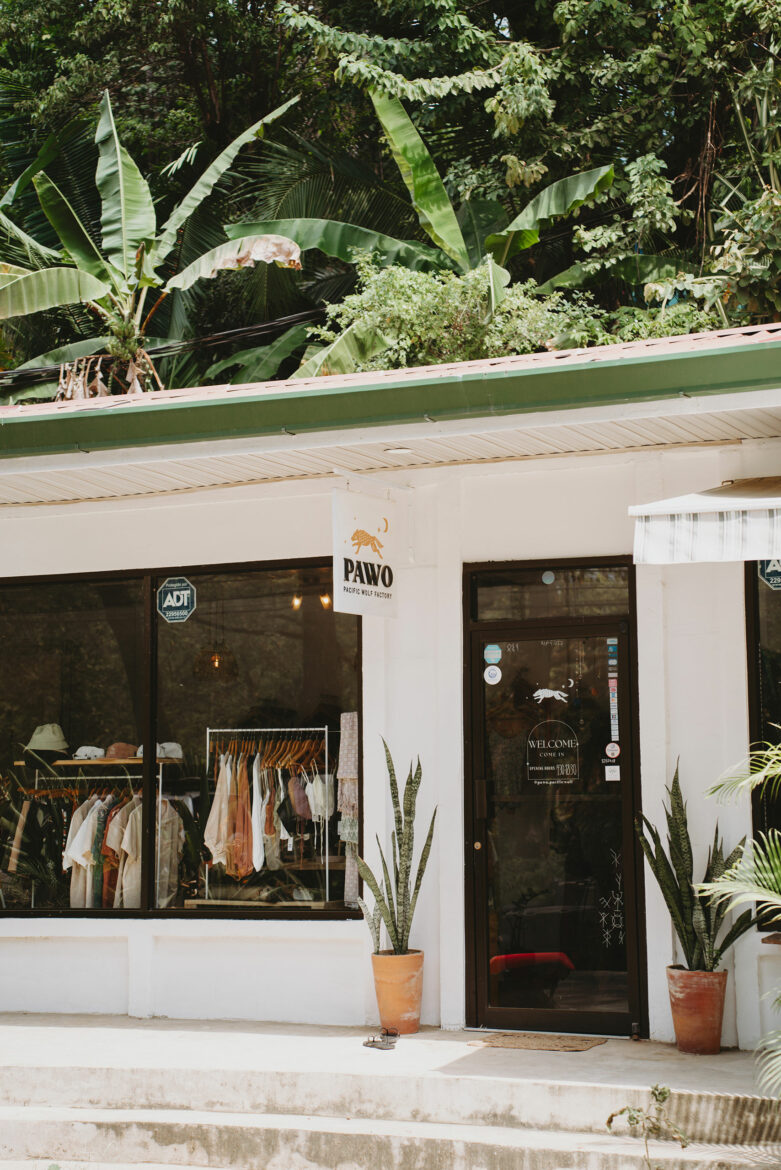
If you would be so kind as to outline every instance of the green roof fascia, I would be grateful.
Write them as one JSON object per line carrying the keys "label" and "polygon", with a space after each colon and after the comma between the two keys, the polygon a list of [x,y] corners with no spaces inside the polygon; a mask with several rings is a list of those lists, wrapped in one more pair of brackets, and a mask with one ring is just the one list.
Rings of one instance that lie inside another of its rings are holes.
{"label": "green roof fascia", "polygon": [[245,394],[200,400],[136,401],[132,406],[71,412],[60,408],[50,414],[0,415],[0,458],[220,440],[284,433],[297,434],[377,426],[430,419],[440,421],[614,405],[781,387],[781,339],[675,353],[668,350],[654,354],[595,361],[587,357],[564,364],[442,374],[422,373],[396,381],[367,374],[364,382],[333,387],[326,378],[321,386],[297,389],[289,383],[277,393]]}

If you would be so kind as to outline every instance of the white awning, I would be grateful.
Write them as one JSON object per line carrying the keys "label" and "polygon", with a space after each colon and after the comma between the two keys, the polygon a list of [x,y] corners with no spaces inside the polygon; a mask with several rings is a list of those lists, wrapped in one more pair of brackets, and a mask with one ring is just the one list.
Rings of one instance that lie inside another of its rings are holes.
{"label": "white awning", "polygon": [[634,547],[635,563],[656,564],[739,561],[781,558],[781,476],[731,481],[712,489],[629,508],[629,514],[636,517]]}

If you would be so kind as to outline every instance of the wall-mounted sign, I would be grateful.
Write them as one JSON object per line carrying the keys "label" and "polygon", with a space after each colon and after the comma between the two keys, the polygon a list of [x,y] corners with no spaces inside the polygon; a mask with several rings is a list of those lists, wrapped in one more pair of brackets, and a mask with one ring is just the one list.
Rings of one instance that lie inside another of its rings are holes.
{"label": "wall-mounted sign", "polygon": [[173,577],[165,580],[159,587],[157,591],[157,612],[169,623],[178,623],[185,622],[196,609],[196,589],[189,580],[183,577]]}
{"label": "wall-mounted sign", "polygon": [[558,720],[545,720],[535,725],[529,733],[526,748],[526,766],[529,781],[538,786],[551,786],[571,784],[579,780],[579,746],[576,732],[565,722]]}
{"label": "wall-mounted sign", "polygon": [[371,616],[395,617],[397,606],[396,575],[401,562],[401,544],[399,528],[399,508],[395,502],[350,491],[334,491],[332,497],[333,555],[333,607],[335,611]]}
{"label": "wall-mounted sign", "polygon": [[767,559],[758,561],[758,570],[760,579],[770,588],[775,591],[781,590],[781,560],[777,559]]}

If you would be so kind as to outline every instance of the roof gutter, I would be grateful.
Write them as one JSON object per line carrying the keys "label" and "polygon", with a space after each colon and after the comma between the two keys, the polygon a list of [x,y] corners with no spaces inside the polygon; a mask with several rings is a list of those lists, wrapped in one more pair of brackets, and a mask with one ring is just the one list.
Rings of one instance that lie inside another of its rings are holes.
{"label": "roof gutter", "polygon": [[375,379],[368,373],[364,382],[335,386],[336,377],[297,390],[295,382],[281,383],[279,391],[181,401],[145,396],[128,404],[125,399],[100,409],[73,410],[60,406],[49,412],[0,415],[0,459],[270,435],[312,433],[413,422],[487,417],[781,388],[781,339],[673,354],[668,353],[600,360],[584,355],[582,361],[550,366],[475,371],[465,367],[464,372]]}

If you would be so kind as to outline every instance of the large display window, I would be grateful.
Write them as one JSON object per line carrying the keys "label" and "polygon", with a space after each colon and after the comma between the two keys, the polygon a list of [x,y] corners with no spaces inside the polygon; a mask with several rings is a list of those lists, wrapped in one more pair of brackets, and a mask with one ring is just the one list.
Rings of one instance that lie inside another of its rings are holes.
{"label": "large display window", "polygon": [[[753,746],[781,743],[781,569],[775,561],[747,562],[746,571],[746,596],[748,628],[749,686],[750,706],[750,730]],[[754,830],[764,832],[771,828],[781,829],[781,801],[772,799],[766,792],[756,791],[754,801]]]}
{"label": "large display window", "polygon": [[330,566],[316,561],[291,564],[174,570],[128,577],[0,584],[0,911],[34,913],[343,915],[357,912],[360,823],[360,619],[332,611]]}

